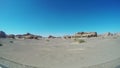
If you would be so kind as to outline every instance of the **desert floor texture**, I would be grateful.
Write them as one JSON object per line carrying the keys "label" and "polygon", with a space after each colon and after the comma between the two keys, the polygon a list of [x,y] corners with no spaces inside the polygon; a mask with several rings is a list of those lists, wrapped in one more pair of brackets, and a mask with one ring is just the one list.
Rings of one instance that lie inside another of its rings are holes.
{"label": "desert floor texture", "polygon": [[[32,66],[35,68],[120,68],[120,37],[109,37],[101,38],[103,37],[99,37],[95,38],[82,38],[86,41],[84,43],[80,43],[76,42],[72,39],[53,39],[45,40],[47,39],[34,40],[24,39],[26,40],[18,39],[0,39],[0,43],[4,44],[2,45],[4,46],[0,46],[0,64],[4,65],[9,68],[19,68],[19,64],[23,66],[25,65]],[[16,63],[16,65],[11,65],[10,62],[12,63],[13,61],[13,64]],[[12,41],[13,41],[13,43],[9,42]],[[31,68],[33,67],[29,67],[27,68]],[[21,67],[24,68],[26,67]],[[18,67],[17,66],[18,63]]]}

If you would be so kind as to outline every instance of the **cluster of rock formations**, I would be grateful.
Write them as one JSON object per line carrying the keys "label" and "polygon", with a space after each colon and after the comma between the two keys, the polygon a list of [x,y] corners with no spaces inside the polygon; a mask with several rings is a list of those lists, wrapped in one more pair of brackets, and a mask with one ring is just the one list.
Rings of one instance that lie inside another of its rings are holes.
{"label": "cluster of rock formations", "polygon": [[49,35],[48,38],[57,38],[51,35]]}
{"label": "cluster of rock formations", "polygon": [[[79,32],[77,33],[73,34],[75,35],[69,35],[62,37],[66,39],[76,38],[80,38],[87,37],[85,38],[96,37],[100,37],[103,36],[101,37],[114,36],[120,36],[120,33],[113,33],[115,34],[108,32],[107,33],[100,35],[98,35],[97,32]],[[19,39],[37,39],[42,38],[42,36],[34,35],[30,33],[22,34],[16,35],[12,34],[8,35],[3,31],[0,31],[0,38],[6,38]],[[51,35],[50,35],[46,38],[59,38]]]}
{"label": "cluster of rock formations", "polygon": [[87,37],[97,37],[97,32],[79,32],[74,35],[76,36],[72,36],[76,38]]}
{"label": "cluster of rock formations", "polygon": [[79,32],[74,35],[70,36],[66,35],[68,36],[64,36],[64,38],[79,38],[88,37],[86,38],[93,37],[97,37],[97,32]]}
{"label": "cluster of rock formations", "polygon": [[98,37],[103,37],[114,36],[120,36],[120,33],[114,33],[106,32],[108,33],[100,34],[99,33]]}
{"label": "cluster of rock formations", "polygon": [[41,36],[35,35],[28,33],[20,35],[16,35],[12,34],[8,35],[3,31],[0,31],[0,38],[6,38],[19,39],[38,39],[43,37]]}
{"label": "cluster of rock formations", "polygon": [[65,39],[78,38],[82,38],[87,37],[85,38],[96,37],[103,37],[116,36],[120,36],[120,33],[112,33],[108,32],[103,34],[97,34],[97,32],[79,32],[77,33],[73,34],[75,35],[68,35],[64,36]]}
{"label": "cluster of rock formations", "polygon": [[16,35],[17,38],[21,38],[28,39],[38,39],[42,37],[42,36],[33,35],[33,34],[28,33],[26,34],[20,35]]}

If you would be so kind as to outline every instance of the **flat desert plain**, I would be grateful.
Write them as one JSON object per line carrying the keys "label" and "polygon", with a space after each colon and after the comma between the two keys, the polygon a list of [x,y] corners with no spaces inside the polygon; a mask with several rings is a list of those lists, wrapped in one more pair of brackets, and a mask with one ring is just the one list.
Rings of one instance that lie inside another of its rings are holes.
{"label": "flat desert plain", "polygon": [[[33,68],[120,68],[120,37],[108,37],[102,38],[103,37],[98,37],[94,38],[81,38],[85,40],[85,42],[84,43],[80,43],[76,42],[72,39],[62,39],[58,38],[54,39],[44,39],[36,40],[24,39],[26,40],[20,39],[0,39],[0,43],[4,45],[2,46],[0,46],[0,64],[1,64],[9,68],[24,68],[26,67],[23,65],[29,66],[31,66],[26,68],[32,68],[33,65]],[[11,42],[12,41],[14,42]],[[17,64],[14,64],[15,63]],[[21,64],[21,67],[20,66]]]}

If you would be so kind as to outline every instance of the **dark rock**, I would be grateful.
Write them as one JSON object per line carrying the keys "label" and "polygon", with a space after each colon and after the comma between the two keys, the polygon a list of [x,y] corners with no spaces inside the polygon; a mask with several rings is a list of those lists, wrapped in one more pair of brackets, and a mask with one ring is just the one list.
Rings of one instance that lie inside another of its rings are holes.
{"label": "dark rock", "polygon": [[13,34],[11,34],[6,37],[10,38],[15,39],[15,35]]}
{"label": "dark rock", "polygon": [[72,36],[76,38],[87,37],[97,37],[97,32],[79,32],[74,35],[76,36]]}
{"label": "dark rock", "polygon": [[0,64],[0,68],[9,68],[7,66]]}
{"label": "dark rock", "polygon": [[54,36],[50,35],[49,34],[48,38],[56,38]]}
{"label": "dark rock", "polygon": [[21,39],[19,38],[23,38],[23,35],[16,35],[15,37]]}
{"label": "dark rock", "polygon": [[67,35],[63,37],[65,38],[63,39],[71,39],[72,37],[73,36]]}
{"label": "dark rock", "polygon": [[103,35],[104,36],[113,36],[113,34],[109,32],[108,32]]}
{"label": "dark rock", "polygon": [[0,38],[6,38],[7,36],[5,32],[1,31],[0,32]]}
{"label": "dark rock", "polygon": [[34,39],[34,36],[32,35],[28,35],[24,36],[24,39]]}

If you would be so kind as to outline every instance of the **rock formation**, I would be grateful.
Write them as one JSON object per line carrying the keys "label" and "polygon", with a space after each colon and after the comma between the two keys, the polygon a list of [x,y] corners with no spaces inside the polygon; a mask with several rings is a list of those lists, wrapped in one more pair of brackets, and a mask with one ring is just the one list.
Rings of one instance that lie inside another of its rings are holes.
{"label": "rock formation", "polygon": [[22,37],[24,37],[24,39],[33,39],[35,37],[32,35],[27,35]]}
{"label": "rock formation", "polygon": [[18,39],[24,38],[22,37],[24,36],[19,34],[14,37]]}
{"label": "rock formation", "polygon": [[39,40],[37,39],[42,38],[42,36],[32,35],[34,34],[28,33],[27,34],[23,34],[22,38],[23,37],[25,39],[36,39]]}
{"label": "rock formation", "polygon": [[113,34],[109,32],[106,33],[102,35],[105,37],[108,36],[113,36]]}
{"label": "rock formation", "polygon": [[5,32],[4,31],[0,31],[0,38],[6,38],[7,36]]}
{"label": "rock formation", "polygon": [[67,35],[63,37],[65,38],[63,39],[71,39],[72,37],[73,36]]}
{"label": "rock formation", "polygon": [[88,37],[97,37],[97,32],[79,32],[77,33],[73,36],[71,37],[75,38]]}
{"label": "rock formation", "polygon": [[10,38],[15,39],[15,35],[13,34],[9,34],[11,35],[7,35],[7,38]]}
{"label": "rock formation", "polygon": [[115,36],[120,36],[120,32],[118,32],[116,33],[112,34]]}
{"label": "rock formation", "polygon": [[57,38],[51,35],[49,35],[48,38]]}

